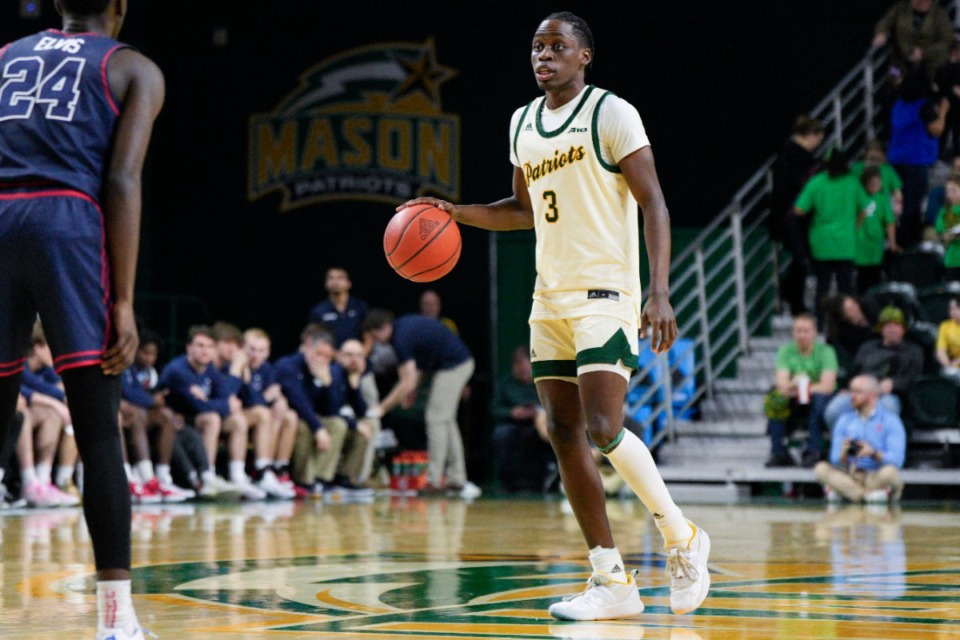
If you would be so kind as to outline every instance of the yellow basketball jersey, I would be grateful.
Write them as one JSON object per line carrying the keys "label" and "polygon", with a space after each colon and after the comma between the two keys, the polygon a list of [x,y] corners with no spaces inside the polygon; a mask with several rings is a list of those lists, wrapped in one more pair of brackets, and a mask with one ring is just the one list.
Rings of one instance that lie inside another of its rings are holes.
{"label": "yellow basketball jersey", "polygon": [[[601,139],[599,122],[600,108],[605,100],[620,100],[608,92],[589,85],[575,100],[576,104],[567,120],[552,130],[547,130],[542,120],[545,98],[538,98],[514,114],[512,137],[513,160],[523,173],[534,211],[537,276],[533,317],[542,315],[574,317],[594,313],[599,306],[587,296],[590,291],[612,291],[634,302],[630,307],[639,312],[641,290],[640,277],[639,230],[637,204],[609,149]],[[633,137],[634,150],[648,143],[641,123],[638,135]]]}

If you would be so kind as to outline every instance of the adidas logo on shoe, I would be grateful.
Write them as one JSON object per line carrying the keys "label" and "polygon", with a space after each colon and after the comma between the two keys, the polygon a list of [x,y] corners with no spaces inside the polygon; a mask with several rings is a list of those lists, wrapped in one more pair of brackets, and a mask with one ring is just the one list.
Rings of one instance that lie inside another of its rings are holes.
{"label": "adidas logo on shoe", "polygon": [[610,573],[614,573],[623,572],[623,569],[617,564],[616,563],[612,569],[611,569]]}

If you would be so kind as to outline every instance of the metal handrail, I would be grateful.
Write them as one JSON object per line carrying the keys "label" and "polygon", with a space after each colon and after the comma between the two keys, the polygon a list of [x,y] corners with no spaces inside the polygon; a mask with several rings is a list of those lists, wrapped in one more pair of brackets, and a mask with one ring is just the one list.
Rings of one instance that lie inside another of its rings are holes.
{"label": "metal handrail", "polygon": [[[762,228],[770,213],[768,203],[771,189],[770,171],[777,157],[772,155],[763,162],[735,193],[729,204],[707,224],[690,244],[675,255],[671,263],[670,275],[674,291],[684,290],[675,307],[676,316],[682,319],[682,335],[692,336],[695,366],[684,377],[700,381],[691,397],[677,407],[666,405],[673,394],[673,378],[682,363],[666,365],[663,354],[655,358],[631,380],[630,388],[657,375],[656,384],[650,384],[641,397],[625,408],[630,413],[654,399],[648,420],[653,421],[666,415],[666,428],[656,434],[649,446],[654,446],[666,438],[675,439],[675,418],[704,398],[712,398],[715,380],[741,354],[749,351],[748,337],[764,327],[774,312],[773,305],[763,305],[777,290],[778,269],[782,271],[788,263],[772,253],[763,256],[767,240]],[[855,145],[858,152],[873,134],[879,94],[887,82],[887,76],[881,73],[889,56],[888,51],[871,49],[809,113],[821,120],[836,140]],[[721,309],[712,309],[713,305],[726,299],[730,302]],[[733,322],[725,321],[731,313],[735,313]]]}

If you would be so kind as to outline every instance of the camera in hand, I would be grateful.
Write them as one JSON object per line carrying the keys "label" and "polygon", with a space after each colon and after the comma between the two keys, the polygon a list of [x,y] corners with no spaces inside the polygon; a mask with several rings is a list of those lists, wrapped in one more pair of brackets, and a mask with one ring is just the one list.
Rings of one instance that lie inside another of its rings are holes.
{"label": "camera in hand", "polygon": [[863,441],[857,439],[853,439],[850,443],[849,451],[856,453],[861,449],[863,445]]}

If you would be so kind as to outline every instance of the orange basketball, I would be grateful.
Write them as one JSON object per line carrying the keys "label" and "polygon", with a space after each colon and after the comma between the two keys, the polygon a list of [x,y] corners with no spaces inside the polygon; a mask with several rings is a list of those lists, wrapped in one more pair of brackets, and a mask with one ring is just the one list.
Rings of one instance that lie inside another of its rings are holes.
{"label": "orange basketball", "polygon": [[445,211],[428,204],[418,204],[406,208],[395,214],[387,226],[384,235],[384,251],[388,262],[399,275],[414,282],[429,282],[439,279],[451,271],[457,263],[461,250],[461,238],[457,224]]}

